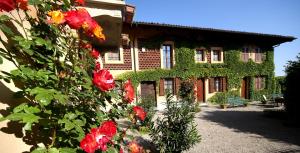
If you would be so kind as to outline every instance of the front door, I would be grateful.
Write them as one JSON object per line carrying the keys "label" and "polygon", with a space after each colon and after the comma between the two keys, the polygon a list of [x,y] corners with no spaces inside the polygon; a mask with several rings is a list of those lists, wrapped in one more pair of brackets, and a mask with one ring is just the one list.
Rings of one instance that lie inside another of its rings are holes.
{"label": "front door", "polygon": [[154,81],[142,81],[141,84],[141,98],[148,98],[146,99],[150,98],[155,101],[156,104],[156,86]]}
{"label": "front door", "polygon": [[249,90],[249,84],[250,86],[249,82],[249,78],[248,77],[244,77],[246,78],[243,78],[242,82],[241,91],[241,97],[247,99],[251,98],[250,97]]}
{"label": "front door", "polygon": [[204,102],[205,100],[205,90],[204,79],[198,79],[197,82],[197,101],[200,102]]}

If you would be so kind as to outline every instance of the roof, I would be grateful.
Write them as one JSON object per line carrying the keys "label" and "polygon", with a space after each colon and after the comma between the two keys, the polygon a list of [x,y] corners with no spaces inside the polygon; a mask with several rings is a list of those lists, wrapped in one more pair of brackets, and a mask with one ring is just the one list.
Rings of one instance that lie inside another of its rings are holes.
{"label": "roof", "polygon": [[210,28],[198,27],[192,26],[188,26],[172,24],[161,23],[149,22],[135,21],[131,24],[138,26],[138,25],[143,26],[148,26],[165,27],[170,28],[187,29],[200,31],[213,32],[236,34],[247,35],[265,37],[282,39],[283,42],[288,42],[297,39],[296,37],[290,36],[279,35],[273,34],[269,34],[252,32],[238,31],[233,30],[229,30]]}

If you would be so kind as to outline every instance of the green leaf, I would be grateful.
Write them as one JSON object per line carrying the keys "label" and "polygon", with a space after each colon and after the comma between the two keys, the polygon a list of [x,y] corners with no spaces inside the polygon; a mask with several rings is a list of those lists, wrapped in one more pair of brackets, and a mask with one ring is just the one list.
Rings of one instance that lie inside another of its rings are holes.
{"label": "green leaf", "polygon": [[36,149],[31,152],[32,153],[47,153],[47,149],[45,148],[38,148]]}
{"label": "green leaf", "polygon": [[45,40],[41,38],[37,38],[35,41],[35,42],[37,46],[41,46],[46,44],[46,41]]}
{"label": "green leaf", "polygon": [[43,105],[46,106],[50,104],[52,99],[53,99],[53,96],[49,93],[45,92],[41,92],[39,93],[35,96],[35,100],[36,100]]}
{"label": "green leaf", "polygon": [[22,118],[24,123],[29,123],[27,122],[32,123],[37,123],[40,118],[40,117],[33,114],[27,114],[22,117],[24,118]]}
{"label": "green leaf", "polygon": [[32,125],[33,124],[29,122],[27,123],[26,123],[24,127],[22,128],[27,131],[31,131]]}
{"label": "green leaf", "polygon": [[3,24],[0,24],[0,28],[4,33],[9,35],[10,36],[14,35],[14,34],[9,27]]}
{"label": "green leaf", "polygon": [[56,148],[50,148],[49,150],[48,148],[48,153],[59,153],[59,150]]}
{"label": "green leaf", "polygon": [[111,147],[107,149],[106,153],[118,153],[118,150],[113,147]]}
{"label": "green leaf", "polygon": [[10,19],[10,17],[6,15],[2,14],[1,16],[0,14],[0,20],[1,22],[5,21],[9,21]]}
{"label": "green leaf", "polygon": [[59,124],[63,124],[61,123],[65,124],[65,128],[64,129],[68,131],[74,128],[75,127],[73,123],[67,119],[62,119],[58,121]]}
{"label": "green leaf", "polygon": [[1,56],[0,57],[0,64],[3,64],[3,60]]}
{"label": "green leaf", "polygon": [[67,115],[66,113],[64,117],[71,120],[75,119],[77,116],[76,114],[72,113],[68,113]]}
{"label": "green leaf", "polygon": [[26,107],[25,109],[24,107],[24,111],[27,113],[31,113],[34,114],[35,113],[39,113],[40,111],[40,109],[36,107]]}
{"label": "green leaf", "polygon": [[19,43],[19,45],[24,49],[28,49],[26,50],[30,49],[30,48],[32,44],[32,42],[28,40],[22,39],[24,40],[20,40]]}
{"label": "green leaf", "polygon": [[27,2],[31,5],[36,5],[43,4],[43,1],[39,0],[30,0]]}
{"label": "green leaf", "polygon": [[24,108],[28,107],[26,103],[23,103],[13,109],[13,112],[15,113],[22,112],[20,111],[24,110]]}
{"label": "green leaf", "polygon": [[59,148],[60,153],[75,153],[76,151],[76,149],[70,148]]}
{"label": "green leaf", "polygon": [[30,49],[24,49],[25,52],[30,55],[34,55],[33,54],[34,51]]}

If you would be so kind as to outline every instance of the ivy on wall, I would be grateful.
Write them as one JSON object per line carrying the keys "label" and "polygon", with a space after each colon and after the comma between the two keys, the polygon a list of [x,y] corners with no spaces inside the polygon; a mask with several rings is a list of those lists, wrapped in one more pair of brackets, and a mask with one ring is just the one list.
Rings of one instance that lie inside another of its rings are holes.
{"label": "ivy on wall", "polygon": [[[263,48],[264,53],[266,58],[262,63],[256,63],[250,59],[249,62],[243,62],[240,60],[240,56],[242,49],[242,47],[223,48],[224,52],[224,63],[219,64],[201,63],[196,63],[194,58],[195,54],[195,48],[202,47],[191,44],[185,43],[174,43],[178,45],[175,48],[175,57],[176,63],[174,67],[170,70],[164,69],[152,69],[134,72],[127,72],[117,77],[119,78],[117,79],[126,80],[130,78],[133,82],[136,87],[141,81],[157,81],[161,78],[171,78],[178,77],[183,79],[194,78],[222,77],[227,77],[228,89],[237,89],[241,88],[242,79],[245,77],[250,77],[250,98],[253,100],[261,100],[262,94],[268,95],[273,92],[274,86],[274,59],[273,48]],[[254,88],[254,76],[263,76],[266,78],[266,82],[265,89],[257,91]],[[208,48],[210,47],[204,46],[204,47]]]}

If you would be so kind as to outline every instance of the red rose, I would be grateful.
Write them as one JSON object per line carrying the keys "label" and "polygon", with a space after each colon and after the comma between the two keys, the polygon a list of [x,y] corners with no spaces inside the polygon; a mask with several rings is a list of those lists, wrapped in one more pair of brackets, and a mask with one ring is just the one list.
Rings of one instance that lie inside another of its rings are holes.
{"label": "red rose", "polygon": [[75,0],[75,3],[79,5],[85,5],[85,1],[83,0]]}
{"label": "red rose", "polygon": [[89,153],[93,153],[94,152],[98,149],[105,151],[107,150],[107,143],[110,142],[113,137],[117,132],[117,128],[115,122],[111,121],[104,121],[100,127],[91,129],[91,132],[85,136],[85,137],[80,143],[80,147],[85,151]]}
{"label": "red rose", "polygon": [[98,58],[100,55],[99,51],[95,50],[97,49],[92,49],[92,51],[90,51],[90,54],[93,58],[98,59]]}
{"label": "red rose", "polygon": [[93,78],[93,84],[97,87],[102,91],[104,91],[104,92],[114,88],[115,87],[115,83],[112,76],[108,70],[104,69],[97,71],[95,71],[93,75],[94,75]]}
{"label": "red rose", "polygon": [[98,145],[96,141],[95,135],[93,134],[87,134],[84,139],[80,142],[80,146],[84,151],[88,153],[91,153],[96,152],[94,151],[98,149]]}
{"label": "red rose", "polygon": [[128,146],[128,147],[130,151],[130,153],[142,153],[142,147],[141,147],[135,142],[130,142]]}
{"label": "red rose", "polygon": [[72,11],[65,12],[64,16],[65,16],[66,23],[71,27],[69,28],[75,29],[79,29],[81,28],[83,23],[85,19],[85,15],[81,12],[85,12],[84,11],[74,10],[70,10]]}
{"label": "red rose", "polygon": [[85,43],[81,42],[81,44],[80,44],[82,48],[87,49],[91,49],[92,47],[92,45],[88,43]]}
{"label": "red rose", "polygon": [[14,0],[1,0],[0,3],[0,12],[5,11],[7,12],[11,11],[15,9],[15,4]]}
{"label": "red rose", "polygon": [[16,0],[17,3],[19,8],[23,10],[28,10],[28,0]]}
{"label": "red rose", "polygon": [[111,121],[107,121],[103,122],[101,126],[99,128],[99,132],[111,138],[117,133],[117,128],[115,122]]}
{"label": "red rose", "polygon": [[131,103],[134,99],[134,95],[135,97],[134,93],[134,89],[132,84],[131,81],[132,80],[128,80],[124,85],[123,87],[124,89],[125,94],[124,99],[126,102]]}
{"label": "red rose", "polygon": [[124,153],[123,149],[122,148],[121,146],[120,149],[119,153]]}
{"label": "red rose", "polygon": [[97,73],[101,68],[101,66],[99,62],[96,62],[95,67],[94,71],[95,70]]}
{"label": "red rose", "polygon": [[134,111],[136,116],[139,117],[143,122],[146,117],[146,113],[142,107],[138,106],[134,106],[133,108],[133,112]]}

